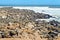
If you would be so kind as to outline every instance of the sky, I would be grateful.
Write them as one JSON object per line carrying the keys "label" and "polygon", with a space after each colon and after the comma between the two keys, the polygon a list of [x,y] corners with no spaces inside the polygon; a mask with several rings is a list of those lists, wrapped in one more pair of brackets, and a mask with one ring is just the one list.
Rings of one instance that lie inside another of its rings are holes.
{"label": "sky", "polygon": [[0,5],[2,6],[9,5],[7,6],[11,5],[9,6],[13,5],[12,6],[16,5],[14,6],[19,5],[19,6],[24,5],[29,6],[29,5],[33,6],[31,5],[37,5],[35,6],[39,5],[37,6],[42,5],[60,5],[60,0],[0,0]]}

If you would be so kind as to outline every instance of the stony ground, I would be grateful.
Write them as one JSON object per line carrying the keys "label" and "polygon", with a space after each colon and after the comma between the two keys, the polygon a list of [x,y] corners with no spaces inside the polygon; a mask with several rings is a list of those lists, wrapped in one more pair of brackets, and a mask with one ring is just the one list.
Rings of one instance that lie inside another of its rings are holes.
{"label": "stony ground", "polygon": [[33,10],[21,9],[7,8],[9,7],[6,8],[0,8],[0,40],[59,40],[60,36],[60,22],[53,20],[48,22],[43,20],[43,21],[40,20],[36,21],[36,19],[47,19],[53,16],[47,14],[41,13],[36,12],[38,13],[35,13]]}

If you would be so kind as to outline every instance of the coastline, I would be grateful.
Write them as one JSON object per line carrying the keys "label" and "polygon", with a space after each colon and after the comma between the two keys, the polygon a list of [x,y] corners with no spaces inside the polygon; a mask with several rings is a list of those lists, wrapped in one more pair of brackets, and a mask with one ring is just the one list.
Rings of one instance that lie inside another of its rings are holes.
{"label": "coastline", "polygon": [[[17,9],[6,7],[4,8],[0,8],[0,38],[25,38],[25,39],[29,40],[33,39],[34,40],[38,40],[36,39],[41,40],[39,39],[43,40],[47,38],[49,40],[51,40],[56,39],[57,40],[56,38],[60,37],[59,32],[60,34],[60,22],[53,20],[51,20],[53,18],[56,18],[48,14],[46,14],[42,12],[43,13],[35,12],[34,10],[24,9]],[[49,17],[50,19],[50,21],[47,22],[46,20],[49,20]],[[36,19],[40,19],[41,20],[36,20]],[[13,39],[13,40],[14,40],[15,39]],[[18,39],[18,40],[19,40],[20,39]],[[23,40],[24,39],[22,39],[22,40]]]}

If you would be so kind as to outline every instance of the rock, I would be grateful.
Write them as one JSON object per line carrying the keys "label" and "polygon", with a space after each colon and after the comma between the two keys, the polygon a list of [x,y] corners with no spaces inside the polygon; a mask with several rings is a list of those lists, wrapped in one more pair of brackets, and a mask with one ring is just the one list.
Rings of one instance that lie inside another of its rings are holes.
{"label": "rock", "polygon": [[9,34],[12,38],[12,36],[17,34],[16,33],[14,30],[10,30],[12,31],[9,31]]}
{"label": "rock", "polygon": [[[35,13],[33,10],[27,10],[28,9],[0,8],[0,13],[1,15],[0,15],[0,31],[2,31],[0,32],[0,38],[27,38],[27,39],[31,39],[32,38],[34,40],[36,39],[36,40],[41,38],[41,39],[46,39],[47,38],[48,40],[53,40],[55,38],[58,37],[58,35],[60,35],[59,33],[60,33],[60,22],[53,20],[53,21],[49,21],[49,22],[47,22],[43,20],[42,22],[41,20],[35,21],[36,19],[48,19],[48,18],[52,17],[51,15],[48,14],[44,14],[44,13]],[[3,15],[5,15],[3,16]],[[1,13],[2,13],[2,14]],[[31,37],[30,37],[31,36]]]}

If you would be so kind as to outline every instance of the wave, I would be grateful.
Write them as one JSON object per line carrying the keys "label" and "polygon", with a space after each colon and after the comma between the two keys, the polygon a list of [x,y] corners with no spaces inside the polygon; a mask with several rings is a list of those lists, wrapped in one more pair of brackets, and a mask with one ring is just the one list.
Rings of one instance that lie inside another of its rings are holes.
{"label": "wave", "polygon": [[14,7],[12,8],[19,9],[25,9],[34,10],[36,12],[48,14],[53,16],[54,17],[56,18],[44,19],[38,19],[35,21],[40,20],[44,20],[48,21],[55,20],[60,22],[60,8],[55,8],[43,7]]}

